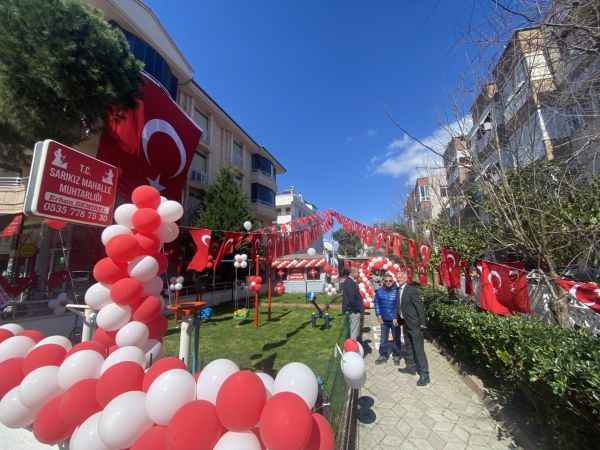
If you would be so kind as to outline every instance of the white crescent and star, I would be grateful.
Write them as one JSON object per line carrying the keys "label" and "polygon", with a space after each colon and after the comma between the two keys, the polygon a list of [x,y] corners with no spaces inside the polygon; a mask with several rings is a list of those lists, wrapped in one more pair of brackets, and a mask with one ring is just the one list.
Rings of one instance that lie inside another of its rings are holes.
{"label": "white crescent and star", "polygon": [[[492,286],[494,290],[495,291],[501,287],[502,285],[502,280],[498,272],[493,270],[488,275],[488,280]],[[492,280],[493,278],[497,278],[498,280],[498,288],[495,288],[493,283]]]}
{"label": "white crescent and star", "polygon": [[[152,166],[148,153],[148,145],[151,138],[154,134],[160,132],[168,135],[174,142],[177,148],[179,155],[179,165],[175,173],[168,178],[172,179],[180,175],[183,171],[187,162],[187,157],[184,145],[180,137],[173,126],[167,121],[160,119],[150,119],[144,126],[141,137],[143,150],[145,158],[149,165]],[[156,188],[159,192],[165,190],[166,188],[160,184],[160,173],[155,179],[147,178],[150,185]]]}
{"label": "white crescent and star", "polygon": [[449,266],[449,270],[452,271],[456,266],[456,261],[455,257],[451,254],[448,254],[447,256],[447,260],[450,261],[451,259],[452,263],[453,264],[448,264]]}
{"label": "white crescent and star", "polygon": [[211,238],[211,236],[209,235],[203,235],[201,239],[202,243],[208,248],[210,244]]}

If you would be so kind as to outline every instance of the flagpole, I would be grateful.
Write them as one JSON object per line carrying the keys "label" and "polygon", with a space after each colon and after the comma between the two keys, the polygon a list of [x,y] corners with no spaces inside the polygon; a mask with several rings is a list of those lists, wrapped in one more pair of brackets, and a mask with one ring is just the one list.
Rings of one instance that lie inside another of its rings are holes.
{"label": "flagpole", "polygon": [[[260,302],[259,299],[259,292],[255,292],[255,305],[254,318],[255,328],[258,328],[260,320],[259,313]],[[259,272],[259,262],[260,258],[258,254],[256,255],[255,268],[255,275],[258,276]]]}
{"label": "flagpole", "polygon": [[267,267],[268,281],[268,321],[272,320],[271,319],[271,313],[272,293],[272,279],[271,266]]}

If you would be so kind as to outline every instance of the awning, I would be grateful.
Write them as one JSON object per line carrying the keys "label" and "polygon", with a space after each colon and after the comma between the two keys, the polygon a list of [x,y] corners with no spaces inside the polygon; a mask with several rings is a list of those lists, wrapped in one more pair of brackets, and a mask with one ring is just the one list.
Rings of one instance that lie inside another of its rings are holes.
{"label": "awning", "polygon": [[306,267],[310,260],[306,259],[303,259],[302,261],[301,259],[295,267],[296,268],[301,268]]}
{"label": "awning", "polygon": [[298,260],[293,260],[285,267],[288,269],[295,268],[299,262]]}
{"label": "awning", "polygon": [[302,259],[278,259],[272,263],[272,267],[277,270],[281,269],[304,268],[317,268],[322,267],[325,263],[325,259],[321,258],[306,258]]}

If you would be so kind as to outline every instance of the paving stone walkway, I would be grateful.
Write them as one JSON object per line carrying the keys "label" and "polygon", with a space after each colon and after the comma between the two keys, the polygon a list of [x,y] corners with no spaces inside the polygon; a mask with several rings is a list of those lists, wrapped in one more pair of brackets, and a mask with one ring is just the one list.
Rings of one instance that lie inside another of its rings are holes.
{"label": "paving stone walkway", "polygon": [[502,431],[501,424],[494,420],[480,399],[464,382],[460,375],[456,373],[445,357],[438,352],[434,346],[426,342],[426,349],[432,381],[427,387],[416,387],[418,377],[400,373],[390,358],[387,364],[375,365],[380,338],[380,330],[374,315],[365,315],[365,325],[371,330],[363,334],[363,340],[371,340],[372,353],[366,355],[367,371],[367,383],[360,391],[358,422],[359,450],[408,449],[424,450],[429,449],[503,449],[518,448],[510,437]]}

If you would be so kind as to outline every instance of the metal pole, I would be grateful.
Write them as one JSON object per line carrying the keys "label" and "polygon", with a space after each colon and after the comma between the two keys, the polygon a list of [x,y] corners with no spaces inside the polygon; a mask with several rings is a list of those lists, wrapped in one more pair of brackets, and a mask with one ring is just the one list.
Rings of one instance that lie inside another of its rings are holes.
{"label": "metal pole", "polygon": [[[255,328],[259,327],[260,320],[259,313],[260,303],[259,296],[259,292],[255,292],[255,305],[254,318]],[[257,277],[259,273],[259,259],[260,259],[258,255],[256,255],[255,268],[255,273]]]}
{"label": "metal pole", "polygon": [[189,368],[190,343],[191,339],[191,332],[192,318],[188,317],[181,320],[180,332],[180,336],[179,359],[182,360]]}
{"label": "metal pole", "polygon": [[270,322],[271,318],[271,314],[272,294],[272,278],[271,267],[267,267],[268,281],[268,319]]}
{"label": "metal pole", "polygon": [[89,308],[84,310],[84,318],[82,327],[81,342],[84,342],[92,340],[93,335],[95,327],[95,321],[97,313],[93,309]]}

